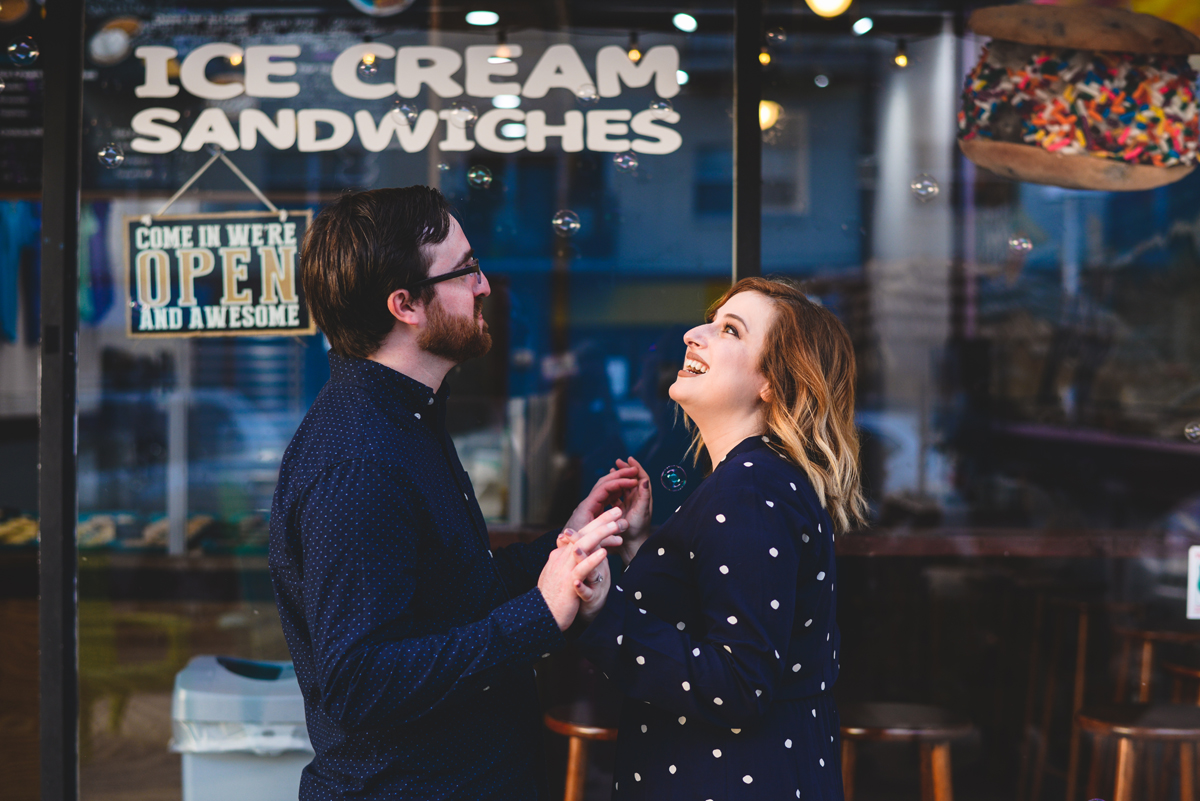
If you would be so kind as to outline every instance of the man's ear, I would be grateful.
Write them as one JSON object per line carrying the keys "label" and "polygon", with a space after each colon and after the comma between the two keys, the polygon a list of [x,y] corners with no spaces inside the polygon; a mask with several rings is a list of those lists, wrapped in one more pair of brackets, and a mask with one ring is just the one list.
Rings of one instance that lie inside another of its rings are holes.
{"label": "man's ear", "polygon": [[425,314],[424,304],[415,301],[407,289],[399,289],[390,294],[387,299],[388,310],[395,319],[402,323],[415,326],[424,322]]}

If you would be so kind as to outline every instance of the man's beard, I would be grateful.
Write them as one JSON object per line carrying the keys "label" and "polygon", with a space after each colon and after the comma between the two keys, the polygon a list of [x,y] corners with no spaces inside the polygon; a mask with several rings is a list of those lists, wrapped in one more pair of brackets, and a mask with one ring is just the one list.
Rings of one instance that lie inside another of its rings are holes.
{"label": "man's beard", "polygon": [[448,315],[436,295],[427,306],[427,327],[418,337],[416,344],[428,353],[445,358],[456,363],[461,363],[487,353],[491,346],[491,338],[485,321],[481,328],[476,321],[482,314],[483,296],[475,297],[474,314],[470,317]]}

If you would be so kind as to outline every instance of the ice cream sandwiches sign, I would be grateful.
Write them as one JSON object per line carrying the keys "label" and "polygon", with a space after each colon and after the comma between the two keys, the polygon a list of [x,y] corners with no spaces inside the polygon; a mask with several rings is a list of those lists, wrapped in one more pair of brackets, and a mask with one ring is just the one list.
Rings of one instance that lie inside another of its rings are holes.
{"label": "ice cream sandwiches sign", "polygon": [[160,338],[194,336],[274,336],[312,333],[316,330],[307,310],[297,270],[297,253],[311,215],[307,210],[286,213],[250,212],[126,218],[127,335],[132,338]]}
{"label": "ice cream sandwiches sign", "polygon": [[[173,107],[152,105],[132,115],[132,150],[141,153],[195,152],[211,144],[228,151],[256,149],[263,141],[273,149],[312,152],[339,150],[356,138],[366,151],[379,152],[390,146],[414,153],[435,145],[440,151],[543,152],[550,140],[564,151],[671,153],[680,148],[679,115],[665,100],[679,94],[679,52],[668,44],[652,47],[635,63],[621,46],[600,47],[592,73],[571,44],[548,46],[520,81],[522,47],[517,44],[470,46],[463,51],[433,46],[394,47],[378,42],[350,45],[335,58],[327,76],[339,96],[352,101],[349,108],[282,108],[273,117],[250,101],[231,119],[224,108],[207,107],[188,124],[181,125],[181,112]],[[134,90],[136,97],[149,102],[185,93],[208,101],[231,101],[236,98],[327,98],[326,87],[311,86],[302,94],[301,82],[283,79],[297,75],[300,45],[239,45],[217,42],[195,47],[178,62],[178,85],[172,81],[170,67],[180,56],[178,49],[164,46],[141,46],[134,53],[144,64],[144,82]],[[474,102],[457,98],[540,100],[552,93],[568,93],[586,104],[620,96],[624,88],[652,87],[658,98],[649,108],[548,111],[509,107],[488,109],[476,117]],[[437,97],[467,104],[471,109],[461,121],[462,108],[411,110],[404,104],[427,89]],[[210,79],[209,70],[220,71],[221,81]],[[363,65],[369,66],[370,80],[361,78]]]}

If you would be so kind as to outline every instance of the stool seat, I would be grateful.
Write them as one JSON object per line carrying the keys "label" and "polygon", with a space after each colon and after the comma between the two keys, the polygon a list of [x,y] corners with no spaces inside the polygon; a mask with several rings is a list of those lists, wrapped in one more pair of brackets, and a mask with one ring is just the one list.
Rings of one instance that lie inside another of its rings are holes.
{"label": "stool seat", "polygon": [[1082,729],[1096,734],[1144,740],[1177,741],[1200,741],[1200,707],[1190,705],[1168,704],[1099,704],[1083,707],[1076,717]]}
{"label": "stool seat", "polygon": [[944,741],[964,738],[971,735],[973,728],[972,724],[962,716],[945,709],[924,705],[900,703],[870,703],[839,706],[842,735],[854,739],[888,741]]}
{"label": "stool seat", "polygon": [[1200,668],[1182,665],[1175,663],[1163,662],[1162,667],[1164,671],[1178,677],[1195,680],[1200,680]]}
{"label": "stool seat", "polygon": [[585,699],[552,707],[544,714],[544,723],[550,730],[567,737],[578,737],[590,740],[603,741],[613,741],[617,739],[618,729],[619,709],[610,706],[597,704]]}
{"label": "stool seat", "polygon": [[1146,641],[1187,645],[1200,643],[1200,631],[1194,631],[1170,629],[1149,629],[1126,626],[1114,626],[1114,631],[1119,637],[1124,638]]}

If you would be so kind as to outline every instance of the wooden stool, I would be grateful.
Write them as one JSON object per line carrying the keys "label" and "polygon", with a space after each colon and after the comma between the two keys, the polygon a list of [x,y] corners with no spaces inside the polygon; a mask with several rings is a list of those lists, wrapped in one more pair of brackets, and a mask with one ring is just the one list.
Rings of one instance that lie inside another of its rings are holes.
{"label": "wooden stool", "polygon": [[1140,660],[1136,698],[1138,703],[1145,704],[1151,700],[1151,685],[1155,647],[1160,644],[1200,645],[1200,631],[1157,630],[1129,627],[1114,627],[1114,633],[1121,641],[1121,651],[1113,702],[1119,703],[1125,700],[1126,685],[1128,681],[1133,648],[1136,644],[1140,653]]}
{"label": "wooden stool", "polygon": [[[1133,801],[1136,779],[1135,770],[1139,755],[1147,743],[1154,741],[1179,744],[1181,801],[1195,801],[1195,743],[1200,743],[1200,707],[1184,705],[1113,704],[1084,707],[1076,716],[1077,726],[1095,736],[1087,796],[1095,796],[1099,790],[1100,738],[1118,737],[1117,759],[1114,782],[1113,801]],[[1154,798],[1160,795],[1153,785],[1166,775],[1152,769],[1145,775],[1149,786],[1145,795],[1137,798]]]}
{"label": "wooden stool", "polygon": [[584,791],[587,767],[588,740],[613,741],[617,739],[619,707],[597,704],[590,700],[586,699],[552,707],[544,714],[544,723],[551,730],[569,738],[569,748],[564,801],[583,801]]}
{"label": "wooden stool", "polygon": [[[1048,768],[1047,761],[1057,686],[1057,674],[1063,649],[1064,635],[1069,630],[1072,614],[1076,618],[1074,650],[1075,654],[1070,718],[1065,723],[1071,730],[1067,774],[1067,798],[1072,799],[1075,791],[1074,780],[1077,771],[1079,735],[1073,724],[1075,715],[1083,705],[1086,677],[1086,666],[1090,618],[1092,604],[1081,600],[1051,597],[1038,592],[1035,608],[1024,721],[1024,737],[1018,781],[1017,801],[1027,797],[1032,801],[1039,801],[1044,778]],[[1053,636],[1042,689],[1042,705],[1040,717],[1035,714],[1038,669],[1041,658],[1041,635],[1047,605],[1052,615]],[[1035,728],[1035,717],[1040,718]],[[1029,793],[1024,794],[1028,783]]]}
{"label": "wooden stool", "polygon": [[[1172,676],[1172,703],[1178,704],[1183,703],[1200,705],[1200,669],[1172,663],[1164,662],[1162,666],[1163,670]],[[1195,685],[1187,688],[1191,691],[1185,693],[1185,685]]]}
{"label": "wooden stool", "polygon": [[915,741],[920,745],[922,801],[952,801],[950,741],[970,736],[975,728],[965,719],[941,708],[912,704],[876,703],[840,706],[842,746],[842,770],[845,801],[853,801],[856,741]]}

